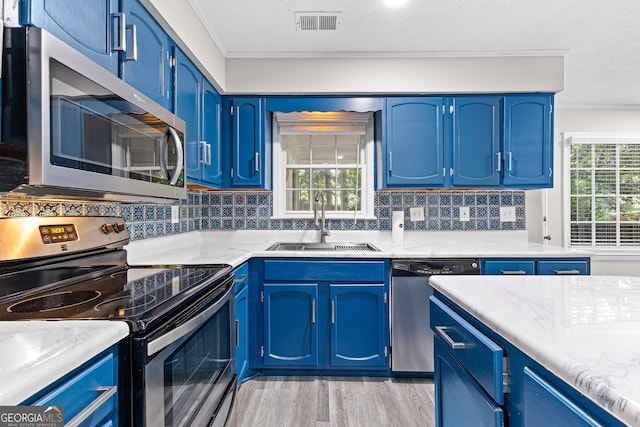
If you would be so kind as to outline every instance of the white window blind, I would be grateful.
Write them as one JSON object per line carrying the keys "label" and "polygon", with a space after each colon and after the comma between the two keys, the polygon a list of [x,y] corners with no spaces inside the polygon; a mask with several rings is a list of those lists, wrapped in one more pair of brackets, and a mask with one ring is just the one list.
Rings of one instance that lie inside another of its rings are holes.
{"label": "white window blind", "polygon": [[640,247],[640,136],[582,135],[564,136],[568,146],[568,184],[567,199],[569,226],[569,246],[610,247]]}

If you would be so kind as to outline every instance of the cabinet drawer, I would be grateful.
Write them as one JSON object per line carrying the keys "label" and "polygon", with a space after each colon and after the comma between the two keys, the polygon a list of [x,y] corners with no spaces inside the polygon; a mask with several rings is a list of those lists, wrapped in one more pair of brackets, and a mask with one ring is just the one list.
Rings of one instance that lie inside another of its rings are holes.
{"label": "cabinet drawer", "polygon": [[73,373],[54,386],[55,388],[33,401],[28,402],[29,405],[40,406],[64,406],[65,424],[85,409],[102,398],[104,402],[94,410],[93,414],[89,416],[89,425],[97,425],[100,420],[110,420],[116,418],[117,408],[116,359],[113,353],[109,353],[77,373]]}
{"label": "cabinet drawer", "polygon": [[502,348],[453,311],[437,298],[432,296],[430,300],[430,322],[431,328],[439,341],[498,404],[504,404],[504,389],[503,380],[504,364]]}
{"label": "cabinet drawer", "polygon": [[299,281],[303,280],[324,281],[376,282],[385,282],[385,261],[349,261],[327,260],[318,261],[300,260],[264,260],[264,280],[276,280]]}
{"label": "cabinet drawer", "polygon": [[571,261],[550,261],[540,260],[537,264],[537,274],[542,275],[588,275],[588,262],[583,260]]}
{"label": "cabinet drawer", "polygon": [[485,260],[482,265],[482,274],[489,275],[533,275],[535,271],[535,260]]}

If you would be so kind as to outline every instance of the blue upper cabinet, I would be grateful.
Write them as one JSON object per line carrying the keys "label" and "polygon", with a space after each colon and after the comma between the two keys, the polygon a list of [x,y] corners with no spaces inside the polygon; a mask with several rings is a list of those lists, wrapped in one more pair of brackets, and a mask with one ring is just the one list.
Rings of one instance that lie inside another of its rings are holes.
{"label": "blue upper cabinet", "polygon": [[265,137],[264,98],[232,98],[230,112],[231,116],[232,164],[230,173],[231,179],[231,187],[263,187],[265,182]]}
{"label": "blue upper cabinet", "polygon": [[175,102],[175,114],[186,122],[186,132],[184,137],[185,167],[185,172],[188,180],[192,181],[201,179],[201,148],[199,142],[200,104],[202,76],[195,66],[186,56],[181,50],[177,49],[175,55],[176,59],[175,80],[176,93]]}
{"label": "blue upper cabinet", "polygon": [[185,152],[185,169],[188,181],[196,184],[210,186],[220,186],[222,177],[221,168],[220,142],[221,120],[221,98],[214,88],[204,77],[196,67],[182,51],[176,48],[175,88],[176,92],[175,101],[175,114],[185,121],[187,126],[184,140]]}
{"label": "blue upper cabinet", "polygon": [[443,113],[444,109],[443,98],[433,97],[422,97],[418,98],[387,98],[383,134],[382,183],[383,187],[411,187],[442,186],[444,182],[444,126]]}
{"label": "blue upper cabinet", "polygon": [[453,138],[452,177],[454,186],[482,187],[487,186],[499,186],[501,177],[500,122],[500,110],[501,96],[484,96],[482,97],[457,97],[453,99]]}
{"label": "blue upper cabinet", "polygon": [[119,61],[118,50],[123,48],[124,28],[124,22],[118,8],[118,0],[20,0],[20,24],[25,25],[32,25],[43,28],[53,34],[114,74],[118,75]]}
{"label": "blue upper cabinet", "polygon": [[222,105],[220,96],[208,80],[203,78],[202,95],[202,115],[201,138],[200,142],[202,163],[202,182],[207,185],[218,187],[222,185],[221,123],[221,111]]}
{"label": "blue upper cabinet", "polygon": [[170,62],[170,55],[173,44],[169,37],[162,28],[140,3],[136,0],[122,0],[122,18],[126,25],[126,49],[122,54],[123,65],[121,78],[167,109],[172,110],[171,84],[172,80]]}
{"label": "blue upper cabinet", "polygon": [[504,103],[504,140],[503,144],[504,166],[503,185],[525,188],[541,188],[553,186],[552,168],[553,164],[553,123],[552,119],[553,99],[553,94],[530,94],[528,95],[506,95]]}

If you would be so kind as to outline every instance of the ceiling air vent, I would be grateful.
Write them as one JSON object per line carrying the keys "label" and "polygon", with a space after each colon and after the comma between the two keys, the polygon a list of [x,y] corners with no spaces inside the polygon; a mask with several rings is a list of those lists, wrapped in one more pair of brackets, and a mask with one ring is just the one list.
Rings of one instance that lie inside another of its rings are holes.
{"label": "ceiling air vent", "polygon": [[296,20],[296,26],[298,31],[337,30],[339,12],[295,12]]}

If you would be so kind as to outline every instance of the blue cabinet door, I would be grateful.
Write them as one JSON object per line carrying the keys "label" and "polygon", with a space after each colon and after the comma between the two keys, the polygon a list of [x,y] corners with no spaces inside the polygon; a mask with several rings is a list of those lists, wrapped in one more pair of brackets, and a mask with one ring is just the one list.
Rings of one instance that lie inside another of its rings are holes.
{"label": "blue cabinet door", "polygon": [[524,259],[520,260],[481,260],[481,273],[484,275],[534,275],[536,269],[535,264],[535,260],[531,259]]}
{"label": "blue cabinet door", "polygon": [[213,86],[203,77],[201,135],[200,142],[202,150],[201,155],[204,156],[202,167],[202,179],[203,183],[218,187],[220,187],[222,183],[221,125],[221,98]]}
{"label": "blue cabinet door", "polygon": [[387,364],[387,350],[386,317],[385,289],[383,283],[376,285],[330,284],[330,297],[331,311],[330,315],[331,331],[331,366],[336,367],[367,368],[385,368]]}
{"label": "blue cabinet door", "polygon": [[547,426],[554,425],[568,427],[600,427],[605,425],[590,415],[574,401],[573,401],[558,390],[529,367],[525,367],[523,378],[523,406],[524,424],[527,426]]}
{"label": "blue cabinet door", "polygon": [[504,414],[502,409],[491,399],[485,393],[440,343],[440,339],[436,338],[434,344],[434,359],[435,369],[434,376],[436,425],[443,427],[454,427],[470,425],[499,427],[504,425]]}
{"label": "blue cabinet door", "polygon": [[503,185],[508,186],[524,187],[533,186],[538,188],[549,187],[553,186],[552,171],[553,128],[552,117],[553,94],[534,94],[532,95],[506,95],[504,103],[504,140],[503,144],[504,166]]}
{"label": "blue cabinet door", "polygon": [[444,182],[444,137],[443,98],[435,97],[423,98],[387,98],[385,114],[385,139],[383,143],[383,186],[442,186]]}
{"label": "blue cabinet door", "polygon": [[231,185],[242,187],[248,186],[255,187],[260,187],[264,185],[264,132],[265,126],[263,118],[263,106],[264,100],[259,98],[233,98],[232,103],[232,169]]}
{"label": "blue cabinet door", "polygon": [[122,10],[126,23],[126,51],[122,53],[123,66],[122,79],[167,109],[172,110],[171,87],[172,78],[169,55],[172,49],[172,41],[162,28],[147,11],[138,0],[122,0]]}
{"label": "blue cabinet door", "polygon": [[249,326],[248,317],[248,286],[244,286],[235,296],[236,314],[236,372],[238,380],[238,383],[241,383],[246,375],[248,370],[248,330]]}
{"label": "blue cabinet door", "polygon": [[117,50],[123,37],[122,18],[118,13],[118,0],[22,0],[20,4],[20,24],[25,25],[32,25],[43,28],[56,36],[114,74],[118,75],[119,58]]}
{"label": "blue cabinet door", "polygon": [[318,330],[316,318],[318,295],[318,284],[264,284],[264,351],[263,362],[265,366],[309,367],[318,365]]}
{"label": "blue cabinet door", "polygon": [[185,172],[188,180],[199,181],[201,178],[201,157],[202,149],[199,138],[200,105],[202,77],[201,73],[182,51],[176,48],[175,89],[175,114],[186,122],[186,132],[184,137],[185,157]]}
{"label": "blue cabinet door", "polygon": [[501,97],[488,96],[486,97],[457,97],[453,99],[453,185],[458,186],[496,186],[500,184],[501,157],[500,146],[500,109]]}

